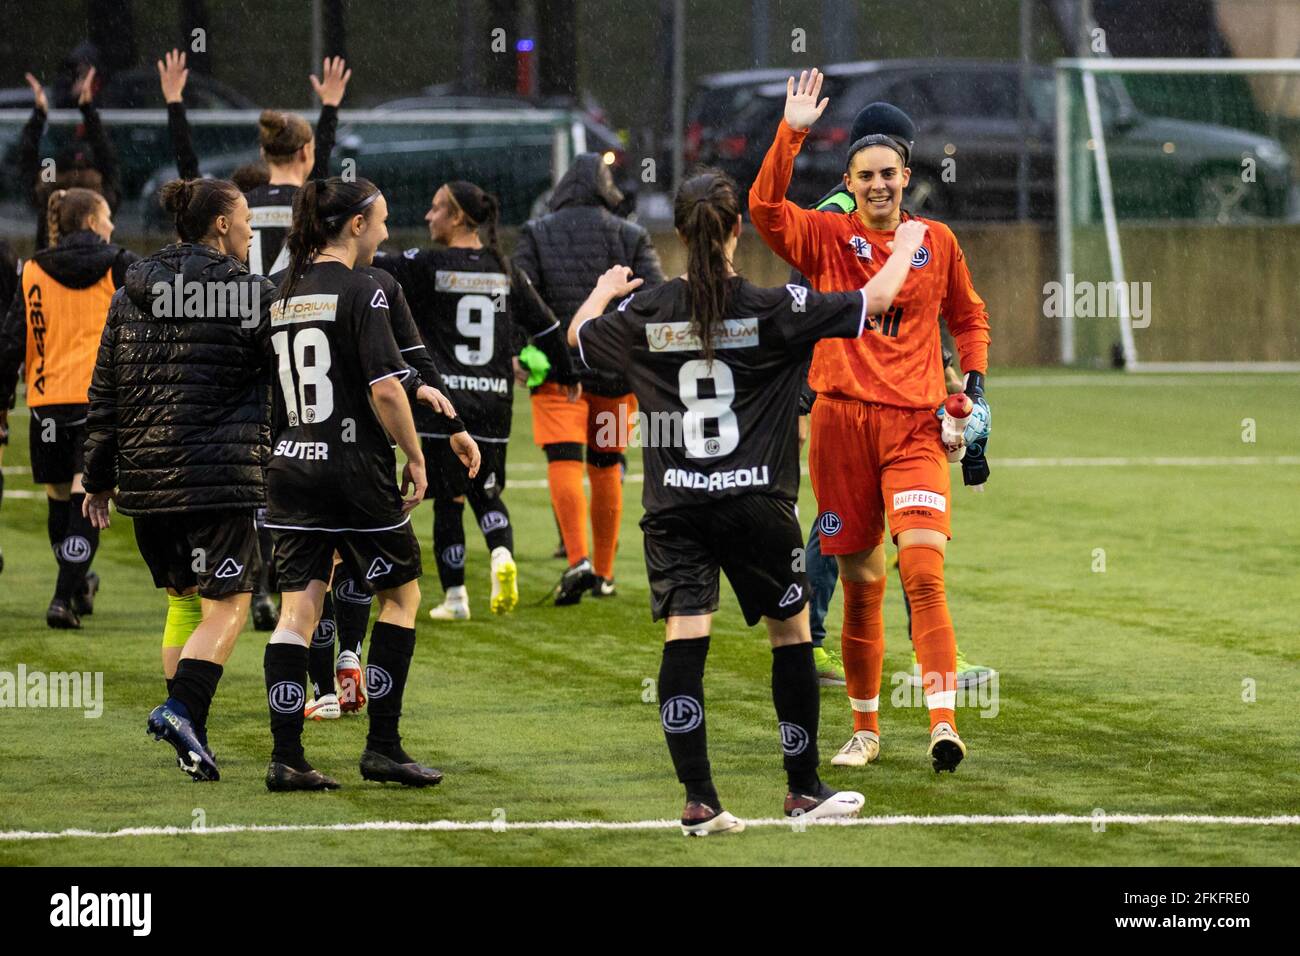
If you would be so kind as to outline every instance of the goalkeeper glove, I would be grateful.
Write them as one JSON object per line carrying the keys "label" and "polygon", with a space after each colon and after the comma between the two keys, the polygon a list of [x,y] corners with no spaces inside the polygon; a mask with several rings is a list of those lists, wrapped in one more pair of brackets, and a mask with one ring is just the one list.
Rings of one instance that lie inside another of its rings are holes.
{"label": "goalkeeper glove", "polygon": [[988,479],[990,471],[986,456],[986,448],[991,429],[991,413],[984,395],[984,377],[982,373],[972,371],[967,373],[965,393],[971,400],[974,407],[965,430],[966,453],[962,461],[963,480],[966,485],[981,490],[983,485]]}

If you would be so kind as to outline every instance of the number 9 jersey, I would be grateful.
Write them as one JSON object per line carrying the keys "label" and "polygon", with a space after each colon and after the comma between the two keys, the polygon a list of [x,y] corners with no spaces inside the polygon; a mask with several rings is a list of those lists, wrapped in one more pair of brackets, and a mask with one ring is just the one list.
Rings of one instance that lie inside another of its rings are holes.
{"label": "number 9 jersey", "polygon": [[370,405],[370,386],[385,378],[410,374],[393,336],[386,297],[376,280],[339,262],[324,261],[309,267],[293,288],[291,299],[277,301],[271,309],[273,439],[268,474],[268,528],[370,531],[391,528],[405,521],[395,480],[396,458],[388,437]]}
{"label": "number 9 jersey", "polygon": [[[622,370],[637,396],[645,472],[643,507],[651,514],[751,493],[795,501],[799,488],[798,399],[806,365],[818,340],[830,337],[855,338],[867,324],[866,299],[862,291],[822,294],[795,285],[762,290],[738,277],[732,277],[730,302],[711,362],[706,360],[690,324],[689,283],[680,277],[648,292],[635,292],[610,312],[580,325],[577,342],[583,361],[592,369]],[[597,422],[597,427],[631,428],[632,423]]]}

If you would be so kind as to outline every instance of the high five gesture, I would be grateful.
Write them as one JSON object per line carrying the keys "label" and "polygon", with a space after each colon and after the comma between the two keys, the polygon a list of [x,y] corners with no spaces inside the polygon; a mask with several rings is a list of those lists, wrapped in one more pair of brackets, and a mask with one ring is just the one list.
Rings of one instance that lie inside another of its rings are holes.
{"label": "high five gesture", "polygon": [[824,75],[814,68],[810,71],[802,71],[797,82],[793,76],[787,79],[787,94],[784,115],[785,122],[794,130],[801,131],[809,128],[819,119],[829,103],[829,98],[823,98],[818,102],[821,92]]}

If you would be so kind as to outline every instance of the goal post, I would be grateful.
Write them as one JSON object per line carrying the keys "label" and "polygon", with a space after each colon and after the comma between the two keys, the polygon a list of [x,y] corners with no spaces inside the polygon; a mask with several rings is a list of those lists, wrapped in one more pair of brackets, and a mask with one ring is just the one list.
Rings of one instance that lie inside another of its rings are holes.
{"label": "goal post", "polygon": [[1300,320],[1293,314],[1294,276],[1300,273],[1300,224],[1294,187],[1300,154],[1300,60],[1084,58],[1055,62],[1057,295],[1044,314],[1059,321],[1060,361],[1066,365],[1122,367],[1129,371],[1300,371]]}

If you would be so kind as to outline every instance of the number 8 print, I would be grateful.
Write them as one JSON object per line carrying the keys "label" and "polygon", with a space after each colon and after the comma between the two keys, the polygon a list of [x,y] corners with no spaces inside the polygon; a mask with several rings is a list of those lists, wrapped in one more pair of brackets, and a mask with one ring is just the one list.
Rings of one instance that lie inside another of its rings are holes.
{"label": "number 8 print", "polygon": [[[309,327],[298,330],[292,344],[292,362],[290,356],[289,333],[282,330],[270,338],[278,358],[278,376],[291,426],[299,422],[318,423],[329,419],[334,409],[332,384],[328,376],[331,365],[329,341],[323,330]],[[306,364],[306,352],[309,347],[314,351],[314,364]],[[314,386],[314,402],[307,403],[307,386]],[[296,367],[299,381],[297,390],[294,386],[292,367]]]}
{"label": "number 8 print", "polygon": [[[737,448],[740,439],[738,421],[730,406],[735,396],[734,378],[730,367],[716,359],[712,363],[697,359],[684,362],[679,371],[679,396],[686,409],[683,421],[683,438],[687,456],[693,458],[713,458],[727,455]],[[714,386],[714,397],[701,398],[699,394],[699,382],[703,379],[712,379]],[[708,420],[717,420],[718,436],[705,438],[703,423]]]}

